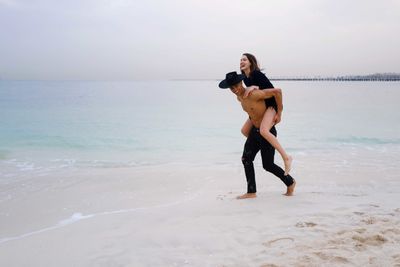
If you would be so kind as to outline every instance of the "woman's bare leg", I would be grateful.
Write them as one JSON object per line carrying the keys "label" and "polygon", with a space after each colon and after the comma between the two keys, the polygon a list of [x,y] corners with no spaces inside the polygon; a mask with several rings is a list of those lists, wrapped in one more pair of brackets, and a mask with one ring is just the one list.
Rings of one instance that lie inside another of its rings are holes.
{"label": "woman's bare leg", "polygon": [[241,130],[241,133],[246,137],[248,137],[250,133],[251,129],[253,126],[253,125],[250,119],[247,119],[247,120],[243,126]]}
{"label": "woman's bare leg", "polygon": [[277,149],[281,156],[284,162],[285,168],[285,175],[288,175],[291,169],[292,157],[288,155],[280,144],[277,138],[271,133],[270,134],[270,129],[274,126],[275,122],[274,120],[275,118],[276,112],[274,108],[270,107],[269,107],[264,114],[264,115],[260,128],[260,134],[276,149]]}

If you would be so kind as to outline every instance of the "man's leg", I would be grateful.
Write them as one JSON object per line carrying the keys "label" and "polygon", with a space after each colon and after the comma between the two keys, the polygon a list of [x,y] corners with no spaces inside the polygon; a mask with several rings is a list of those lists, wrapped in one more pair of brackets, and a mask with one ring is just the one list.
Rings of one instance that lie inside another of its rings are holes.
{"label": "man's leg", "polygon": [[[272,173],[276,176],[282,180],[282,181],[288,188],[286,195],[291,195],[293,192],[295,184],[295,180],[289,175],[284,175],[284,170],[274,163],[274,157],[275,151],[274,147],[270,144],[260,135],[257,137],[260,138],[261,154],[262,158],[263,168],[267,171]],[[277,135],[276,128],[272,127],[270,131],[275,137]]]}
{"label": "man's leg", "polygon": [[[240,198],[254,197],[256,192],[256,187],[254,167],[253,162],[256,155],[260,149],[259,144],[256,137],[256,130],[254,127],[250,132],[249,136],[246,141],[243,152],[242,158],[242,162],[244,166],[246,176],[247,184],[247,194],[244,195],[239,197]],[[255,194],[253,195],[248,195],[250,194]]]}

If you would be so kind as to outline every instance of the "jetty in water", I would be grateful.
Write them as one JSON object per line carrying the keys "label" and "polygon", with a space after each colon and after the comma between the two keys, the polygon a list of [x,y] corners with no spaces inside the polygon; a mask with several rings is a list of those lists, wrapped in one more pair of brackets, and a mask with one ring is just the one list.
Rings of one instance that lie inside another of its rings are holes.
{"label": "jetty in water", "polygon": [[294,76],[288,77],[281,76],[279,77],[271,77],[270,80],[289,81],[400,81],[400,74],[394,73],[375,73],[377,74],[365,75],[355,75],[341,76],[333,77],[311,76],[300,76],[292,77]]}

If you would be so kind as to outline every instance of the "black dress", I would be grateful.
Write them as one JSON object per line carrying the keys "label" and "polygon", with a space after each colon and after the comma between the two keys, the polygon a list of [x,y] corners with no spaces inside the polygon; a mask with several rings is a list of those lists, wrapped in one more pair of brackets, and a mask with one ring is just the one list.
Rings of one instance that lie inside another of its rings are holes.
{"label": "black dress", "polygon": [[[265,74],[258,70],[256,70],[251,73],[249,77],[244,77],[244,82],[247,87],[252,86],[258,86],[260,90],[261,89],[274,88],[272,84],[266,76]],[[269,107],[273,107],[277,113],[278,110],[276,101],[274,96],[271,98],[265,99],[265,103],[267,108]]]}

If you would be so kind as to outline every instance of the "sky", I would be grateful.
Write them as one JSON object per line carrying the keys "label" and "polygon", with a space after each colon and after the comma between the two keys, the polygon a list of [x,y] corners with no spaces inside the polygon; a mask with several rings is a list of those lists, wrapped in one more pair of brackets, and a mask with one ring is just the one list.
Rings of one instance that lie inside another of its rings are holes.
{"label": "sky", "polygon": [[269,77],[296,76],[331,76],[353,74],[368,74],[380,72],[400,72],[400,0],[363,1],[325,0],[176,0],[56,0],[0,0],[0,79],[55,80],[152,80],[177,79],[219,79],[231,71],[238,70],[241,54],[247,52],[254,54]]}

